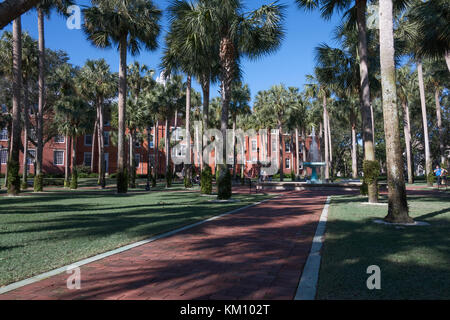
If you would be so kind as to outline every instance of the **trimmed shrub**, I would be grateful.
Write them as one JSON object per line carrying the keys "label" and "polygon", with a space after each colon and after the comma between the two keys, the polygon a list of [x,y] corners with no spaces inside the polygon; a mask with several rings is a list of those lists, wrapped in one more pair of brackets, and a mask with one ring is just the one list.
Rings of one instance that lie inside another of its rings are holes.
{"label": "trimmed shrub", "polygon": [[204,194],[211,194],[212,192],[212,171],[210,166],[209,165],[205,165],[201,173],[201,193]]}
{"label": "trimmed shrub", "polygon": [[74,190],[78,188],[78,173],[77,169],[74,169],[72,172],[72,176],[70,182],[70,189]]}
{"label": "trimmed shrub", "polygon": [[128,189],[128,174],[126,168],[123,173],[119,172],[116,173],[117,181],[117,192],[120,193],[127,193]]}
{"label": "trimmed shrub", "polygon": [[21,185],[21,190],[25,190],[28,189],[28,183],[27,182],[22,180]]}
{"label": "trimmed shrub", "polygon": [[296,179],[296,178],[295,174],[293,170],[291,170],[290,175],[291,181],[295,181]]}
{"label": "trimmed shrub", "polygon": [[64,188],[69,188],[70,186],[70,179],[64,179]]}
{"label": "trimmed shrub", "polygon": [[43,175],[42,173],[37,175],[34,178],[34,192],[42,192],[43,190]]}
{"label": "trimmed shrub", "polygon": [[20,167],[18,162],[10,160],[7,164],[8,169],[8,173],[7,184],[8,194],[16,195],[20,193],[20,185],[21,183],[19,173],[19,169]]}
{"label": "trimmed shrub", "polygon": [[427,176],[427,182],[429,185],[433,185],[434,184],[436,180],[436,176],[435,176],[434,172],[430,172]]}
{"label": "trimmed shrub", "polygon": [[218,199],[222,200],[226,200],[231,198],[232,194],[232,188],[231,175],[230,171],[227,166],[228,165],[220,165],[219,168],[219,173],[218,175],[219,177],[217,181],[217,187]]}

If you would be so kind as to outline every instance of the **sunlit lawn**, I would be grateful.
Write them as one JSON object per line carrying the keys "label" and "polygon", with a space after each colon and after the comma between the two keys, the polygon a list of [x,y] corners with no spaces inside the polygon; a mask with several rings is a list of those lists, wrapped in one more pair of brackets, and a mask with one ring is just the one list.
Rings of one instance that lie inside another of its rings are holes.
{"label": "sunlit lawn", "polygon": [[[383,218],[387,212],[387,206],[369,206],[360,203],[366,200],[360,197],[336,196],[332,198],[327,225],[326,238],[323,250],[323,258],[319,276],[318,299],[450,299],[450,192],[439,192],[440,196],[409,196],[410,215],[416,220],[428,222],[431,226],[417,227],[398,227],[375,224],[371,221],[377,218]],[[381,269],[381,290],[367,290],[366,281],[369,276],[366,272],[369,265],[378,265]]]}
{"label": "sunlit lawn", "polygon": [[231,203],[213,203],[209,201],[215,196],[202,196],[197,192],[180,192],[181,186],[176,186],[170,191],[154,191],[149,193],[141,191],[119,196],[113,191],[92,192],[88,191],[71,192],[62,190],[34,195],[26,195],[16,198],[0,197],[0,286],[26,278],[124,245],[223,213],[269,197],[269,195],[256,194],[232,196],[242,201]]}

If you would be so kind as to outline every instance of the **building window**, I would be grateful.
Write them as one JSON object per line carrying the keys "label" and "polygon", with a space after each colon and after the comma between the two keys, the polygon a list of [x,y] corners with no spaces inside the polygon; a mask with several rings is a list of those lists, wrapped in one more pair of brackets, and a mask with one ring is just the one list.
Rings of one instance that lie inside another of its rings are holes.
{"label": "building window", "polygon": [[251,148],[252,152],[257,152],[257,140],[255,139],[253,140],[251,140]]}
{"label": "building window", "polygon": [[92,144],[92,135],[85,135],[85,140],[84,138],[85,142],[85,146],[91,146]]}
{"label": "building window", "polygon": [[36,130],[33,128],[30,129],[29,137],[31,141],[37,141],[36,136]]}
{"label": "building window", "polygon": [[1,149],[0,152],[0,160],[1,164],[6,164],[8,159],[8,149],[4,148],[6,149]]}
{"label": "building window", "polygon": [[185,157],[186,155],[186,145],[177,145],[179,146],[175,146],[177,147],[173,149],[175,149],[175,153],[176,157]]}
{"label": "building window", "polygon": [[286,141],[285,144],[285,152],[291,152],[290,143],[290,141]]}
{"label": "building window", "polygon": [[28,150],[29,155],[27,155],[27,165],[33,165],[34,163],[35,158],[36,154],[36,153],[34,149],[29,149],[31,150]]}
{"label": "building window", "polygon": [[5,128],[1,130],[0,133],[0,141],[7,141],[8,139],[8,132],[7,128]]}
{"label": "building window", "polygon": [[65,137],[62,135],[56,135],[54,138],[54,142],[57,143],[65,143]]}
{"label": "building window", "polygon": [[83,160],[84,166],[91,166],[92,162],[92,153],[90,152],[85,152],[84,155],[84,162]]}
{"label": "building window", "polygon": [[135,146],[136,148],[140,148],[141,146],[141,145],[140,141],[135,141]]}
{"label": "building window", "polygon": [[54,150],[54,165],[60,166],[64,165],[64,151],[62,150]]}
{"label": "building window", "polygon": [[6,105],[2,104],[1,107],[1,111],[3,114],[8,113],[8,109]]}
{"label": "building window", "polygon": [[141,156],[140,154],[135,154],[135,167],[138,168],[139,168],[140,164]]}
{"label": "building window", "polygon": [[104,146],[109,146],[110,142],[110,132],[108,131],[104,131]]}
{"label": "building window", "polygon": [[286,158],[285,161],[285,167],[286,169],[290,169],[290,158]]}
{"label": "building window", "polygon": [[257,163],[257,157],[252,157],[252,160],[250,160],[254,163]]}
{"label": "building window", "polygon": [[149,148],[154,148],[154,140],[153,142],[154,138],[153,135],[150,135]]}
{"label": "building window", "polygon": [[109,127],[110,125],[110,121],[104,121],[104,126],[105,126]]}

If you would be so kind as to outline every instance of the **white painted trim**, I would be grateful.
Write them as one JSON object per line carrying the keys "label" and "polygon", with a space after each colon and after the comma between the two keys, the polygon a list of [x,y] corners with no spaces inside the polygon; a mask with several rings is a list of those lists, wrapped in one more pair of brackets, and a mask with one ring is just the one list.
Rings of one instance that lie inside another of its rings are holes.
{"label": "white painted trim", "polygon": [[210,218],[205,220],[176,229],[150,238],[140,241],[91,257],[44,273],[10,284],[0,288],[0,295],[19,288],[39,281],[65,272],[70,269],[88,264],[102,259],[111,256],[155,241],[164,238],[171,236],[182,231],[184,231],[203,224],[237,212],[263,203],[280,197],[279,194],[278,196],[248,205]]}
{"label": "white painted trim", "polygon": [[316,295],[321,259],[320,251],[324,240],[324,236],[328,215],[328,211],[331,198],[332,197],[328,196],[319,221],[312,244],[311,250],[303,270],[294,300],[314,300]]}

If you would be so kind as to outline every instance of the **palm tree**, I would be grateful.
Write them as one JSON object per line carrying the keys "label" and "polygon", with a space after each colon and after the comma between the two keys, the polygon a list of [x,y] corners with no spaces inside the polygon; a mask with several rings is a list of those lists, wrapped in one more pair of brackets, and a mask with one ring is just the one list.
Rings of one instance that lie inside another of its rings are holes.
{"label": "palm tree", "polygon": [[[248,13],[243,13],[243,3],[238,0],[198,0],[196,8],[198,15],[191,15],[191,23],[187,24],[193,37],[206,43],[213,43],[218,49],[221,72],[221,90],[222,104],[221,129],[223,137],[225,137],[228,123],[232,83],[239,74],[239,62],[242,57],[256,58],[274,51],[280,46],[283,35],[282,25],[284,6],[273,3],[268,5],[264,5],[257,9]],[[224,185],[225,197],[231,196],[231,178],[228,186]],[[224,148],[221,171],[225,172],[226,154],[226,143]],[[218,183],[225,181],[225,175],[221,174]]]}
{"label": "palm tree", "polygon": [[83,10],[85,21],[84,29],[90,41],[95,45],[102,48],[111,47],[112,43],[117,44],[120,55],[118,111],[118,158],[117,191],[120,193],[126,193],[128,181],[126,166],[125,137],[127,85],[127,53],[129,49],[132,55],[138,54],[142,46],[151,51],[157,49],[157,38],[160,32],[160,27],[159,23],[161,16],[161,11],[157,9],[151,0],[92,0],[93,7]]}
{"label": "palm tree", "polygon": [[[297,4],[302,8],[310,10],[320,8],[323,18],[330,19],[335,11],[340,12],[345,11],[345,16],[349,17],[351,22],[355,22],[357,26],[358,36],[358,49],[360,76],[360,97],[364,144],[365,160],[370,162],[375,161],[375,148],[373,142],[373,132],[371,116],[371,106],[368,58],[367,34],[366,19],[366,10],[367,0],[296,0]],[[377,202],[377,188],[376,181],[368,186],[369,200],[372,203]],[[404,7],[407,2],[406,0],[398,0],[395,5],[399,8]],[[349,24],[354,26],[354,23]]]}
{"label": "palm tree", "polygon": [[409,185],[414,183],[413,164],[413,160],[411,146],[411,125],[409,107],[409,101],[411,93],[414,90],[411,88],[415,87],[414,79],[412,77],[411,71],[408,65],[406,65],[401,68],[397,70],[397,94],[399,99],[402,106],[403,114],[403,120],[404,134],[406,149],[407,167],[408,181]]}
{"label": "palm tree", "polygon": [[19,152],[21,140],[21,101],[22,79],[22,35],[21,18],[19,17],[13,21],[13,57],[12,61],[13,65],[12,74],[12,91],[13,95],[12,102],[13,107],[12,116],[12,125],[11,146],[8,164],[8,195],[14,196],[20,193],[19,164]]}
{"label": "palm tree", "polygon": [[[301,95],[298,88],[290,88],[291,102],[289,111],[288,124],[288,128],[295,131],[295,152],[296,164],[295,173],[297,179],[300,175],[299,171],[300,155],[299,132],[303,131],[305,127],[306,119],[306,111],[304,103]],[[304,147],[302,152],[305,153]],[[291,164],[294,165],[294,160]]]}
{"label": "palm tree", "polygon": [[392,0],[380,0],[379,4],[380,24],[380,51],[381,79],[383,98],[383,108],[386,148],[388,184],[389,185],[388,192],[389,201],[388,214],[385,218],[386,221],[394,223],[410,223],[414,221],[408,216],[408,207],[406,197],[406,190],[403,170],[404,166],[403,161],[400,142],[399,117],[397,107],[397,98],[396,91],[394,51],[393,18],[393,9]]}
{"label": "palm tree", "polygon": [[432,58],[436,59],[444,57],[449,71],[450,71],[450,29],[449,25],[450,17],[450,6],[447,0],[435,0],[431,1],[416,1],[412,7],[410,13],[410,17],[412,21],[417,29],[414,39],[414,45],[417,46],[417,52],[419,56]]}
{"label": "palm tree", "polygon": [[42,176],[43,154],[43,146],[44,148],[43,137],[44,126],[43,122],[46,93],[45,72],[46,74],[46,57],[44,23],[45,17],[49,17],[50,13],[54,9],[61,14],[66,15],[68,6],[73,5],[73,1],[69,0],[43,0],[36,6],[38,17],[38,30],[39,38],[38,42],[39,50],[39,90],[38,107],[36,123],[36,136],[37,140],[36,157],[36,164],[35,173],[39,183],[35,183],[34,191],[42,191]]}
{"label": "palm tree", "polygon": [[[93,137],[92,135],[92,145],[94,146],[96,140],[98,140],[98,171],[99,175],[98,184],[104,188],[105,182],[105,172],[104,149],[104,113],[105,101],[114,97],[116,93],[116,79],[115,75],[111,73],[110,68],[106,61],[103,58],[98,60],[87,60],[84,66],[80,71],[78,78],[78,85],[82,94],[96,107],[96,118]],[[94,157],[94,153],[95,149],[93,147],[91,166],[93,169]]]}

